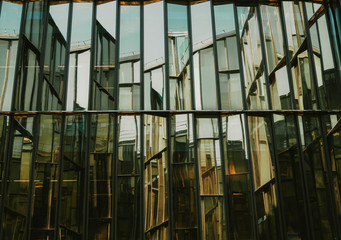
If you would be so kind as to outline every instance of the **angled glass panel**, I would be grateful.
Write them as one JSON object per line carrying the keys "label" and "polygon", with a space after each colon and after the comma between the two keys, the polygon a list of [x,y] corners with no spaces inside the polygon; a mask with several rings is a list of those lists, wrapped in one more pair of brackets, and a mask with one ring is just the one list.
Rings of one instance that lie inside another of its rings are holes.
{"label": "angled glass panel", "polygon": [[12,97],[13,91],[14,78],[17,55],[19,36],[19,32],[21,19],[22,5],[14,3],[7,1],[2,1],[1,11],[0,18],[0,80],[0,110],[5,111],[11,110]]}
{"label": "angled glass panel", "polygon": [[191,98],[193,90],[192,89],[190,74],[191,69],[190,65],[189,52],[188,14],[188,6],[180,4],[167,3],[168,17],[168,48],[169,54],[169,79],[170,109],[175,110],[188,110],[192,109],[192,102]]}
{"label": "angled glass panel", "polygon": [[220,94],[222,109],[228,110],[243,109],[243,100],[242,98],[240,72],[239,66],[236,34],[235,27],[233,4],[219,4],[219,2],[215,2],[214,5],[215,25],[217,46],[219,78],[220,84]]}
{"label": "angled glass panel", "polygon": [[144,171],[145,179],[144,190],[145,202],[144,200],[145,214],[144,218],[145,220],[145,239],[168,239],[169,225],[168,192],[167,145],[167,134],[166,119],[167,118],[149,115],[144,115],[144,126],[145,130],[144,143],[145,148],[144,165]]}
{"label": "angled glass panel", "polygon": [[234,240],[236,235],[236,239],[254,239],[255,229],[253,229],[253,219],[251,197],[250,175],[248,149],[245,132],[245,119],[243,115],[236,115],[222,118],[223,142],[224,151],[226,192],[228,201],[228,223],[230,224],[228,227],[228,237]]}
{"label": "angled glass panel", "polygon": [[202,235],[204,239],[226,239],[226,226],[224,210],[225,206],[223,199],[223,184],[222,161],[220,151],[219,131],[217,118],[197,118],[197,135],[198,157],[199,168],[200,198],[202,228],[203,230]]}
{"label": "angled glass panel", "polygon": [[286,223],[286,227],[285,231],[289,239],[308,239],[308,236],[306,226],[308,225],[307,221],[307,217],[304,210],[305,206],[303,194],[304,192],[304,176],[302,176],[302,170],[304,163],[300,158],[298,147],[296,131],[297,126],[295,122],[294,116],[274,115],[274,129],[275,143],[280,172],[282,194],[284,213]]}
{"label": "angled glass panel", "polygon": [[24,36],[38,49],[41,50],[42,48],[42,37],[44,25],[44,15],[48,13],[44,13],[44,1],[40,0],[38,1],[27,2],[25,16]]}
{"label": "angled glass panel", "polygon": [[172,181],[172,193],[173,199],[170,199],[173,206],[173,226],[175,239],[197,239],[198,222],[199,220],[197,214],[197,205],[198,203],[196,199],[197,194],[195,169],[194,162],[194,147],[193,124],[193,115],[182,114],[184,115],[173,115],[170,120],[171,122],[171,144],[170,149],[171,153]]}
{"label": "angled glass panel", "polygon": [[31,219],[31,226],[30,233],[31,239],[46,239],[53,238],[55,223],[55,210],[57,194],[57,184],[60,160],[59,159],[61,128],[61,116],[53,115],[40,115],[40,121],[39,123],[37,151],[35,159],[34,180],[34,194],[32,206],[33,213]]}
{"label": "angled glass panel", "polygon": [[[340,72],[335,65],[334,60],[333,52],[332,51],[330,38],[328,30],[326,15],[324,14],[315,21],[309,29],[311,37],[313,57],[314,59],[317,82],[317,90],[319,95],[321,108],[326,110],[331,109],[341,109],[341,91]],[[316,11],[327,11],[323,5]],[[313,18],[309,21],[312,22]]]}
{"label": "angled glass panel", "polygon": [[93,3],[89,2],[74,2],[73,5],[70,48],[68,78],[66,109],[70,111],[75,110],[79,111],[88,109],[89,97],[90,66],[91,38],[92,21]]}
{"label": "angled glass panel", "polygon": [[280,237],[279,228],[279,210],[277,205],[278,199],[276,193],[277,184],[276,186],[272,144],[270,134],[269,119],[263,117],[249,116],[248,118],[249,124],[251,155],[253,164],[255,192],[257,217],[258,221],[258,230],[260,235],[260,239],[276,239]]}
{"label": "angled glass panel", "polygon": [[152,109],[154,110],[166,108],[166,101],[165,66],[164,33],[164,6],[163,1],[154,1],[153,3],[145,4],[144,7],[144,74],[149,74],[151,78],[144,80],[144,88],[145,92],[144,96],[145,106],[144,110]]}
{"label": "angled glass panel", "polygon": [[115,77],[116,71],[115,65],[116,43],[116,1],[110,1],[105,3],[97,4],[97,8],[95,28],[94,51],[94,66],[92,84],[92,109],[97,110],[111,110],[115,108],[115,104],[117,100],[116,91],[116,81]]}
{"label": "angled glass panel", "polygon": [[201,3],[191,5],[192,37],[194,78],[195,92],[195,108],[198,110],[213,110],[218,109],[217,100],[216,83],[213,47],[212,25],[211,18],[211,10],[209,1],[204,1]]}
{"label": "angled glass panel", "polygon": [[30,170],[33,157],[33,150],[35,143],[33,141],[33,135],[38,134],[33,132],[33,128],[35,117],[29,116],[20,116],[13,120],[15,124],[14,131],[12,152],[10,156],[9,165],[10,163],[7,181],[7,193],[3,215],[3,220],[2,230],[3,236],[0,237],[3,239],[16,239],[20,240],[25,238],[24,234],[28,211],[28,200],[30,176]]}
{"label": "angled glass panel", "polygon": [[245,81],[246,99],[248,109],[253,110],[263,110],[268,109],[268,98],[266,88],[265,78],[264,73],[264,59],[262,59],[262,54],[261,49],[259,28],[257,18],[256,7],[237,7],[239,26],[240,42],[242,53],[243,64]]}
{"label": "angled glass panel", "polygon": [[265,46],[267,58],[266,64],[267,64],[269,72],[269,80],[271,96],[272,105],[272,109],[277,110],[291,109],[291,103],[289,81],[288,77],[286,64],[287,58],[286,58],[283,46],[283,35],[281,29],[280,18],[279,13],[280,9],[278,7],[272,6],[261,5],[260,8],[262,21],[262,25],[264,33]]}
{"label": "angled glass panel", "polygon": [[66,84],[65,65],[66,49],[67,45],[66,41],[68,16],[69,12],[69,4],[58,4],[50,6],[48,19],[47,30],[44,65],[44,76],[42,90],[42,110],[48,111],[49,110],[61,110],[64,102],[65,88]]}
{"label": "angled glass panel", "polygon": [[328,184],[327,175],[327,170],[326,161],[330,161],[326,157],[324,151],[321,135],[320,125],[316,116],[299,116],[299,126],[302,144],[302,148],[304,157],[305,173],[307,177],[308,189],[310,196],[311,211],[313,219],[314,233],[317,239],[331,239],[335,238],[335,235],[332,217],[331,198],[328,188],[332,188],[332,184]]}
{"label": "angled glass panel", "polygon": [[114,144],[113,142],[114,138],[114,116],[111,114],[92,114],[91,118],[90,147],[89,151],[90,155],[89,180],[90,180],[89,193],[89,220],[88,239],[111,239],[110,229],[111,225],[112,215],[112,172]]}
{"label": "angled glass panel", "polygon": [[128,2],[120,1],[120,32],[119,67],[119,109],[124,110],[135,110],[140,109],[140,91],[141,85],[140,72],[141,68],[140,53],[140,6],[134,2]]}
{"label": "angled glass panel", "polygon": [[312,70],[309,65],[308,46],[304,24],[303,10],[301,2],[283,2],[283,8],[285,15],[285,19],[289,52],[290,52],[290,63],[293,80],[295,102],[294,103],[294,109],[298,109],[302,110],[307,109],[317,109],[317,101],[315,92],[315,88],[313,82]]}
{"label": "angled glass panel", "polygon": [[117,198],[116,207],[117,205],[116,227],[117,230],[116,235],[116,239],[128,239],[133,240],[141,238],[141,224],[140,220],[142,211],[140,202],[144,200],[141,199],[141,187],[140,163],[141,155],[140,130],[141,124],[139,116],[118,116],[118,157],[116,160],[117,174],[116,192]]}
{"label": "angled glass panel", "polygon": [[84,218],[84,202],[86,197],[84,194],[84,168],[86,164],[86,153],[87,149],[85,148],[87,139],[86,126],[86,115],[71,115],[66,117],[63,147],[64,150],[63,155],[62,184],[62,190],[60,198],[61,198],[60,221],[59,226],[61,238],[70,239],[79,239],[84,234],[84,230],[82,226],[82,222]]}

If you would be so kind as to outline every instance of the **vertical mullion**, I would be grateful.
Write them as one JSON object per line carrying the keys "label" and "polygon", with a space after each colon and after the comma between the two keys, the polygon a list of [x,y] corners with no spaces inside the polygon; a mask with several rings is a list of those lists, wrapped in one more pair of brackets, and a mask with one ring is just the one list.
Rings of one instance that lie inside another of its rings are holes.
{"label": "vertical mullion", "polygon": [[[84,206],[83,207],[83,211],[84,215],[82,223],[83,229],[83,239],[86,240],[88,239],[88,235],[89,209],[89,188],[90,184],[89,179],[90,158],[91,138],[91,128],[92,114],[90,113],[85,114],[86,120],[86,140],[85,149],[84,180],[84,191],[83,202]],[[93,99],[92,100],[93,93],[93,80],[94,56],[96,52],[95,48],[97,41],[95,38],[96,33],[95,32],[97,29],[95,24],[96,24],[97,1],[95,0],[92,4],[92,11],[91,40],[90,57],[89,90],[88,109],[92,111],[93,105],[92,107]]]}
{"label": "vertical mullion", "polygon": [[68,81],[69,71],[70,59],[70,55],[71,35],[72,26],[73,8],[73,1],[71,0],[69,0],[69,11],[68,16],[67,35],[66,43],[65,60],[65,65],[64,69],[65,75],[64,73],[65,86],[63,90],[62,109],[65,110],[66,110],[66,106],[68,87]]}
{"label": "vertical mullion", "polygon": [[145,201],[144,194],[144,114],[140,114],[140,137],[139,135],[140,141],[140,185],[141,191],[140,189],[141,194],[140,201],[140,218],[141,238],[139,239],[143,240],[145,239],[145,235],[144,226],[145,228],[144,217],[145,212],[144,205],[144,199]]}
{"label": "vertical mullion", "polygon": [[9,122],[8,131],[8,135],[6,139],[6,148],[5,146],[6,151],[3,168],[3,175],[1,184],[1,188],[0,209],[0,238],[3,237],[3,226],[4,226],[3,222],[3,218],[4,208],[7,192],[7,186],[8,188],[7,179],[9,175],[10,163],[10,162],[12,155],[12,150],[14,138],[15,129],[14,126],[14,114],[12,113],[11,112],[8,118]]}
{"label": "vertical mullion", "polygon": [[[307,230],[307,239],[315,239],[313,228],[313,220],[312,215],[310,210],[311,208],[309,199],[309,192],[308,188],[307,179],[305,172],[303,151],[301,141],[300,133],[298,127],[298,117],[296,114],[294,117],[295,129],[296,139],[298,148],[299,162],[299,170],[302,177],[302,182],[303,180],[302,186],[303,192],[304,206],[304,210],[306,217],[306,223],[305,223]],[[285,16],[283,2],[278,6],[279,10],[280,21],[283,39],[283,47],[285,52],[286,62],[287,74],[289,83],[291,102],[292,100],[292,110],[296,109],[295,98],[294,93],[293,78],[291,70],[290,57],[290,53],[288,47],[289,46],[288,42],[288,38],[285,23]]]}
{"label": "vertical mullion", "polygon": [[57,193],[55,214],[54,239],[58,239],[60,238],[59,233],[59,229],[61,202],[62,185],[63,177],[63,171],[64,143],[65,130],[66,120],[66,114],[64,113],[62,114],[61,129],[60,145],[59,158],[58,174],[57,187]]}
{"label": "vertical mullion", "polygon": [[117,205],[118,207],[117,200],[117,188],[118,172],[117,168],[118,160],[118,149],[119,133],[120,129],[119,127],[120,115],[116,114],[115,119],[114,135],[114,139],[116,139],[116,141],[114,141],[114,152],[113,163],[115,166],[114,165],[113,182],[113,192],[114,198],[113,196],[114,201],[113,210],[114,208],[113,215],[113,222],[112,233],[113,231],[112,239],[116,239],[117,231]]}
{"label": "vertical mullion", "polygon": [[195,100],[195,88],[194,77],[193,58],[193,42],[192,27],[191,10],[191,6],[189,3],[185,6],[187,6],[187,20],[188,26],[189,44],[189,59],[190,69],[191,87],[191,98],[192,110],[194,110],[196,109]]}
{"label": "vertical mullion", "polygon": [[320,111],[321,109],[320,98],[317,90],[317,86],[318,86],[316,77],[317,77],[316,73],[314,57],[312,49],[312,45],[310,33],[310,28],[308,22],[306,7],[304,2],[301,2],[303,9],[303,15],[304,19],[303,19],[305,31],[306,32],[307,44],[307,50],[308,54],[309,66],[312,72],[312,85],[314,85],[314,90],[316,97],[317,103],[317,107]]}
{"label": "vertical mullion", "polygon": [[[116,210],[116,184],[117,180],[116,176],[117,176],[116,172],[117,166],[116,168],[117,154],[117,143],[118,138],[117,131],[118,133],[117,127],[118,115],[114,113],[113,132],[113,140],[114,138],[113,145],[113,152],[111,168],[112,173],[111,186],[112,184],[111,192],[112,190],[111,206],[112,204],[111,212],[111,216],[110,235],[110,239],[112,240],[116,239],[115,236],[115,226],[116,220],[115,222]],[[119,2],[118,0],[116,1]]]}
{"label": "vertical mullion", "polygon": [[41,103],[42,97],[42,92],[44,80],[44,73],[45,57],[46,43],[49,14],[49,10],[50,2],[47,0],[43,0],[43,12],[44,16],[42,24],[43,25],[42,42],[40,55],[39,62],[39,68],[38,89],[37,96],[36,109],[37,111],[41,111],[42,105],[42,101]]}
{"label": "vertical mullion", "polygon": [[[249,130],[247,115],[244,115],[245,119],[244,124],[241,125],[245,125],[244,129],[245,129],[246,142],[247,146],[247,153],[249,157],[248,162],[248,166],[250,175],[250,179],[249,181],[251,189],[251,203],[253,219],[253,224],[255,239],[259,240],[259,231],[257,221],[257,212],[256,210],[257,208],[255,196],[254,177],[253,169],[251,152],[250,147],[250,140],[249,133],[248,128]],[[244,83],[245,85],[245,80],[241,50],[241,44],[239,27],[237,7],[236,4],[233,4],[234,16],[235,28],[237,44],[237,48],[239,64],[240,74],[240,81],[242,93],[243,103],[243,111],[247,110],[246,95],[245,88]]]}
{"label": "vertical mullion", "polygon": [[266,50],[264,34],[262,22],[260,6],[261,5],[257,4],[256,7],[257,20],[259,31],[261,48],[262,60],[264,71],[265,72],[263,72],[266,85],[267,100],[268,108],[269,110],[273,110],[272,108],[271,91],[270,93],[269,74],[267,60]]}
{"label": "vertical mullion", "polygon": [[14,80],[12,94],[11,111],[14,111],[15,109],[16,94],[17,90],[18,83],[19,69],[22,71],[19,67],[21,63],[23,57],[22,56],[23,36],[23,34],[25,26],[26,21],[25,14],[27,10],[27,6],[28,2],[24,1],[22,10],[21,19],[20,28],[19,32],[18,49],[16,56],[16,62],[14,74]]}
{"label": "vertical mullion", "polygon": [[[143,110],[144,110],[144,1],[142,0],[140,0],[140,109]],[[141,164],[141,170],[143,167],[142,166]]]}
{"label": "vertical mullion", "polygon": [[167,152],[167,158],[168,178],[168,219],[169,233],[168,237],[172,240],[173,238],[173,222],[174,216],[173,218],[174,213],[173,208],[173,194],[172,189],[173,191],[172,182],[172,167],[171,160],[172,162],[171,155],[171,117],[173,117],[169,114],[168,113],[166,118],[167,138],[167,148],[166,146]]}
{"label": "vertical mullion", "polygon": [[116,40],[115,63],[115,74],[116,86],[114,100],[115,98],[115,104],[114,108],[116,111],[119,107],[119,71],[120,65],[119,67],[120,46],[120,10],[121,6],[120,1],[122,0],[116,0],[116,36],[117,42]]}
{"label": "vertical mullion", "polygon": [[[144,218],[145,211],[144,206],[144,202],[145,198],[144,197],[144,114],[140,114],[140,137],[139,135],[140,141],[140,196],[141,194],[140,201],[140,228],[141,240],[145,240],[145,236],[144,225],[145,227]],[[140,0],[140,109],[144,111],[144,0]]]}
{"label": "vertical mullion", "polygon": [[[270,113],[269,120],[270,120],[270,124],[269,128],[270,136],[272,143],[271,147],[273,151],[273,157],[275,164],[274,163],[275,171],[275,182],[277,186],[276,191],[278,199],[279,213],[279,226],[281,237],[282,238],[287,240],[287,236],[285,230],[286,226],[283,207],[282,188],[280,172],[280,168],[277,154],[277,150],[275,146],[274,127],[274,120],[273,115],[274,114]],[[270,87],[268,73],[269,75],[267,60],[264,32],[262,22],[261,11],[260,6],[261,5],[257,4],[256,9],[259,32],[260,38],[263,63],[265,83],[266,83],[266,88],[268,104],[268,109],[273,111],[272,106]]]}
{"label": "vertical mullion", "polygon": [[229,213],[228,208],[229,204],[228,203],[229,198],[227,190],[226,175],[225,156],[224,151],[225,153],[223,136],[222,121],[222,116],[218,116],[218,123],[219,139],[219,143],[221,159],[222,173],[223,193],[224,210],[226,226],[225,228],[226,234],[226,239],[228,240],[229,238],[229,228],[230,224],[228,214]]}
{"label": "vertical mullion", "polygon": [[197,229],[198,233],[197,237],[199,240],[203,239],[202,232],[202,224],[201,219],[202,221],[201,205],[200,188],[200,184],[199,165],[198,151],[197,134],[197,115],[193,113],[192,118],[193,128],[194,148],[194,163],[195,173],[196,193],[196,201],[197,221],[198,228]]}
{"label": "vertical mullion", "polygon": [[211,23],[212,31],[213,48],[214,60],[215,73],[216,83],[216,99],[219,111],[220,110],[222,109],[220,91],[220,87],[219,70],[218,63],[216,37],[215,20],[214,7],[213,0],[210,0],[211,19],[212,25]]}
{"label": "vertical mullion", "polygon": [[166,96],[166,107],[163,108],[170,111],[170,90],[169,71],[169,59],[168,36],[168,14],[167,1],[165,0],[163,0],[163,7],[164,25],[164,46],[165,66],[165,74],[164,72],[165,77],[165,81],[166,85],[165,90]]}
{"label": "vertical mullion", "polygon": [[[61,201],[62,191],[63,173],[64,153],[64,141],[65,131],[66,119],[66,115],[64,112],[62,115],[62,120],[61,133],[60,142],[59,165],[58,171],[57,192],[56,206],[55,215],[55,224],[54,239],[60,239],[59,233],[60,219]],[[63,91],[62,108],[64,111],[66,108],[66,104],[68,83],[69,61],[70,50],[71,34],[72,23],[73,7],[73,2],[70,0],[69,3],[68,21],[67,30],[66,50],[65,57],[65,65],[64,69],[65,73],[64,78],[65,82],[65,86]]]}
{"label": "vertical mullion", "polygon": [[97,44],[98,44],[96,36],[97,26],[96,27],[97,9],[97,0],[93,0],[95,1],[92,4],[92,18],[91,35],[91,39],[90,58],[90,62],[89,85],[89,89],[88,96],[89,94],[88,104],[88,108],[89,110],[93,110],[94,106],[93,105],[93,78],[94,74],[95,56],[97,54],[96,49]]}

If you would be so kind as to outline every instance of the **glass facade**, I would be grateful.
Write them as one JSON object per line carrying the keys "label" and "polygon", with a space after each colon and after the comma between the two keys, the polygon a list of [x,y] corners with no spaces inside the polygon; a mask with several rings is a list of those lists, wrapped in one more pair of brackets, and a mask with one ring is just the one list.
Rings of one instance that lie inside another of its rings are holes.
{"label": "glass facade", "polygon": [[185,0],[27,1],[4,1],[0,2],[0,240],[164,240],[169,239],[228,240],[341,240],[341,33],[340,0],[292,1],[268,0]]}

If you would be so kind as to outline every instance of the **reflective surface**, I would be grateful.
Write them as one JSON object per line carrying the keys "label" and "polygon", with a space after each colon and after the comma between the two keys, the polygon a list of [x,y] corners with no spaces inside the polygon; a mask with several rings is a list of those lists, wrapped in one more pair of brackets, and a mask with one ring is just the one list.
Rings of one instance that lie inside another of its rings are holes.
{"label": "reflective surface", "polygon": [[117,0],[109,1],[0,1],[0,239],[83,240],[134,240],[139,239],[158,240],[165,239],[298,240],[341,239],[341,173],[339,164],[341,100],[340,64],[341,26],[339,1],[207,1],[150,0],[146,1]]}

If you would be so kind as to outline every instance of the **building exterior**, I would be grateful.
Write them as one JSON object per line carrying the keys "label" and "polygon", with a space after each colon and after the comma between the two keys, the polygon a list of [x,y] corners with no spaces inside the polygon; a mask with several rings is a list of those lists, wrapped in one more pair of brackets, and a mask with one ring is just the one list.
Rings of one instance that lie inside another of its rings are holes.
{"label": "building exterior", "polygon": [[33,240],[132,240],[141,239],[272,240],[324,240],[341,239],[341,31],[340,2],[336,0],[292,1],[268,0],[184,0],[46,1],[3,1],[0,8],[0,240]]}

